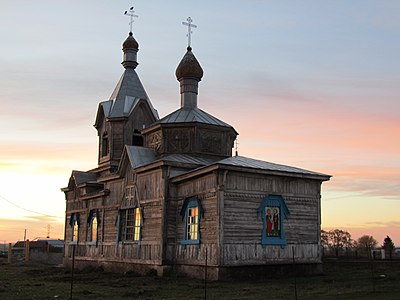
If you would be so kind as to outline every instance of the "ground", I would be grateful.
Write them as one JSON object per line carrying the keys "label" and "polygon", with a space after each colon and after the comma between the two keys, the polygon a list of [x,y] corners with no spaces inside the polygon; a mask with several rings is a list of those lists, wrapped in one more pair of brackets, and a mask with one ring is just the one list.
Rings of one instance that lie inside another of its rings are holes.
{"label": "ground", "polygon": [[[400,299],[400,261],[374,261],[372,265],[367,261],[346,261],[328,260],[323,263],[324,275],[308,277],[296,277],[218,282],[207,282],[205,287],[204,281],[173,276],[161,278],[150,274],[144,277],[140,277],[133,273],[123,274],[112,274],[93,269],[74,272],[73,299],[206,299],[239,299],[297,299],[305,299]],[[63,268],[38,265],[8,264],[0,262],[0,299],[70,299],[71,285],[71,273]]]}

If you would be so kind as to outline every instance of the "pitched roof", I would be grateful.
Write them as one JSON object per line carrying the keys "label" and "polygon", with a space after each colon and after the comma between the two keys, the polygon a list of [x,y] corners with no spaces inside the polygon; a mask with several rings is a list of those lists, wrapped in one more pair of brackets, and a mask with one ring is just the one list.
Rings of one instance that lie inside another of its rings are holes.
{"label": "pitched roof", "polygon": [[167,124],[168,123],[180,123],[195,122],[213,125],[228,127],[232,127],[232,126],[207,113],[200,109],[196,107],[183,107],[160,119],[157,123]]}
{"label": "pitched roof", "polygon": [[100,185],[97,181],[97,174],[90,171],[85,172],[81,171],[73,170],[71,175],[69,179],[68,186],[60,189],[65,192],[74,188],[74,186],[78,186],[85,183],[87,184],[96,185]]}
{"label": "pitched roof", "polygon": [[328,178],[332,176],[324,174],[295,167],[263,161],[241,156],[234,156],[219,161],[214,164],[222,165],[242,167],[256,169],[272,171],[276,171],[289,173],[293,173],[305,175],[310,175],[328,177]]}
{"label": "pitched roof", "polygon": [[153,148],[142,147],[138,146],[126,146],[126,151],[127,153],[132,167],[135,168],[146,165],[155,161],[156,160],[156,156],[155,151]]}
{"label": "pitched roof", "polygon": [[71,177],[74,179],[76,185],[79,185],[83,183],[92,182],[96,182],[97,177],[95,173],[79,171],[73,170],[72,173]]}
{"label": "pitched roof", "polygon": [[159,162],[180,163],[201,166],[205,166],[214,163],[215,159],[202,158],[186,154],[173,154],[164,156],[160,158],[157,157],[154,149],[145,147],[137,146],[126,146],[126,150],[132,167],[136,168],[148,165],[152,163]]}
{"label": "pitched roof", "polygon": [[301,177],[305,177],[324,181],[329,180],[331,176],[321,173],[311,171],[299,168],[263,161],[241,156],[235,156],[216,161],[211,163],[197,168],[176,176],[174,176],[174,182],[179,181],[185,179],[210,171],[209,167],[210,168],[225,168],[229,167],[234,168],[241,168],[240,172],[245,170],[243,169],[248,169],[256,171],[256,170],[263,171],[270,173],[274,175]]}
{"label": "pitched roof", "polygon": [[116,118],[129,116],[134,107],[136,106],[140,99],[145,100],[148,104],[155,118],[158,119],[158,114],[152,105],[148,96],[136,72],[133,68],[127,68],[122,75],[119,81],[110,98],[112,101],[112,106],[109,113],[106,117],[111,118]]}

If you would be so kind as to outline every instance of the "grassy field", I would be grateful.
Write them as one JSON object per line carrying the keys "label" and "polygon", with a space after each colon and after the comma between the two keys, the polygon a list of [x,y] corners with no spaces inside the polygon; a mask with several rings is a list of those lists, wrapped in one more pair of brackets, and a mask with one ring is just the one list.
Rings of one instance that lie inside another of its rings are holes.
{"label": "grassy field", "polygon": [[[326,261],[324,265],[324,275],[308,277],[267,279],[207,283],[207,299],[295,299],[295,280],[297,289],[297,299],[400,299],[400,261],[374,262],[372,280],[371,263],[365,262]],[[132,274],[114,274],[91,270],[75,272],[73,292],[73,299],[205,299],[204,281],[194,280],[181,277],[168,277],[160,278],[155,276],[139,277]],[[62,268],[43,266],[8,265],[0,262],[0,299],[70,299],[70,273]]]}

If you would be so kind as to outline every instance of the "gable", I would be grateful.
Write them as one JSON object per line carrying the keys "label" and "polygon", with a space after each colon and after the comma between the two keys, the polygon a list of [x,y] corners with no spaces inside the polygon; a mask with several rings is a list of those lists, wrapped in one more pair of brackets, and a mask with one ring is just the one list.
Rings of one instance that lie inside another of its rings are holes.
{"label": "gable", "polygon": [[110,113],[112,105],[112,101],[110,100],[106,101],[104,101],[100,103],[99,104],[97,112],[95,121],[94,126],[97,129],[99,129],[104,120],[104,119],[108,117]]}

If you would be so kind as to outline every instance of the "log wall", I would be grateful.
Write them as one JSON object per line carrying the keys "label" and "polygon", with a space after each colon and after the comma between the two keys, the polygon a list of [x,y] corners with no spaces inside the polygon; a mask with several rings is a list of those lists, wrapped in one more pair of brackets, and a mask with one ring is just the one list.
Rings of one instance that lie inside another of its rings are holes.
{"label": "log wall", "polygon": [[[206,253],[207,250],[208,262],[209,265],[217,265],[218,261],[218,245],[217,241],[218,237],[218,215],[217,202],[216,175],[214,173],[186,182],[181,183],[170,189],[172,196],[169,201],[168,206],[167,237],[167,251],[166,258],[169,263],[192,265],[204,265]],[[204,215],[200,220],[200,237],[201,243],[198,245],[182,245],[180,241],[184,238],[185,222],[180,214],[185,199],[192,196],[197,196],[199,199],[204,210]]]}
{"label": "log wall", "polygon": [[[291,263],[294,250],[296,262],[308,263],[321,261],[319,235],[320,237],[320,190],[321,182],[317,180],[276,176],[259,175],[234,172],[228,172],[221,201],[223,205],[223,245],[221,251],[222,264],[226,266],[283,263]],[[284,199],[290,213],[288,219],[282,221],[286,237],[287,245],[283,247],[279,245],[268,245],[264,246],[261,244],[263,225],[262,217],[258,215],[258,209],[263,198],[270,194],[281,195]]]}
{"label": "log wall", "polygon": [[[133,263],[150,264],[161,264],[162,254],[162,244],[161,240],[162,232],[162,227],[161,225],[164,194],[164,186],[162,178],[162,169],[157,170],[143,174],[137,174],[135,177],[129,174],[124,178],[135,178],[135,182],[125,182],[122,178],[105,183],[105,188],[110,190],[110,194],[106,196],[92,198],[88,200],[69,200],[73,205],[69,206],[76,208],[73,210],[69,210],[67,214],[66,231],[66,258],[71,256],[72,242],[72,228],[70,224],[71,213],[80,212],[80,217],[79,238],[76,250],[76,255],[81,261],[86,260],[91,261],[95,260],[104,261],[120,261]],[[127,207],[126,194],[125,188],[132,188],[133,186],[136,190],[134,204],[142,209],[142,226],[141,239],[139,242],[125,241],[117,241],[118,228],[116,223],[119,210],[121,208]],[[98,209],[100,221],[98,227],[98,239],[96,243],[88,241],[89,225],[87,221],[88,215],[91,209]],[[127,172],[133,172],[129,167]]]}

